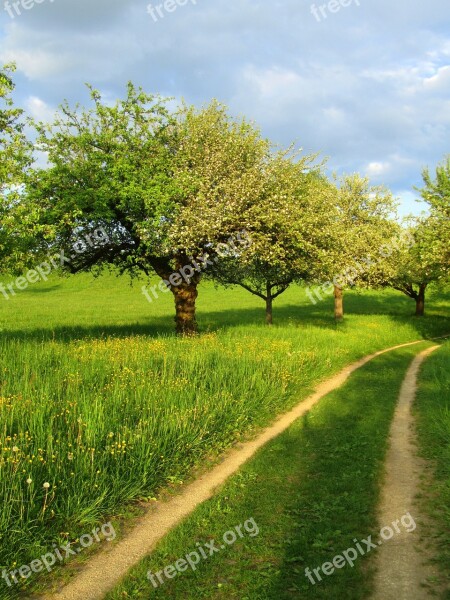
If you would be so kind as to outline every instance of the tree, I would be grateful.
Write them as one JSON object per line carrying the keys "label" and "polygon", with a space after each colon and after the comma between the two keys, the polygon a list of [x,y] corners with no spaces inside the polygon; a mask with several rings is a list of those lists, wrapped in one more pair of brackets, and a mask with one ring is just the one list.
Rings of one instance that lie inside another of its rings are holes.
{"label": "tree", "polygon": [[395,271],[387,283],[396,289],[415,301],[416,307],[415,315],[419,317],[424,316],[425,310],[426,291],[431,284],[437,285],[444,284],[449,280],[450,270],[450,156],[443,163],[436,168],[436,178],[432,178],[428,168],[423,171],[424,188],[418,190],[429,207],[429,212],[428,216],[416,218],[410,227],[410,235],[413,239],[413,243],[394,256]]}
{"label": "tree", "polygon": [[[175,227],[187,207],[196,208],[203,216],[218,198],[227,197],[229,204],[229,220],[222,229],[219,223],[215,223],[215,238],[219,241],[235,228],[237,205],[245,201],[246,171],[264,147],[258,132],[247,123],[230,119],[225,108],[215,102],[199,111],[184,106],[175,114],[168,113],[167,100],[143,92],[129,83],[127,97],[112,106],[104,104],[99,93],[91,88],[92,109],[71,108],[66,102],[61,108],[61,113],[52,125],[36,124],[39,147],[48,154],[49,168],[35,171],[29,181],[28,194],[33,204],[47,207],[42,221],[54,229],[52,247],[63,249],[73,259],[64,266],[72,272],[103,268],[112,265],[134,277],[141,273],[149,276],[154,271],[165,281],[175,298],[177,332],[185,336],[197,332],[195,309],[201,273],[191,268],[193,252],[207,252],[211,236],[205,237],[203,227],[191,232],[195,243],[187,247],[180,228]],[[105,232],[104,239],[74,256],[73,249],[79,239],[99,229]],[[182,270],[191,274],[183,279],[178,276]]]}
{"label": "tree", "polygon": [[327,282],[321,286],[324,292],[334,292],[335,306],[335,319],[340,322],[344,317],[344,289],[349,286],[359,286],[364,287],[375,285],[384,279],[383,271],[387,267],[384,263],[383,249],[399,231],[398,225],[394,219],[396,203],[390,191],[381,186],[371,186],[369,180],[357,174],[344,176],[339,180],[335,177],[328,185],[328,195],[333,198],[336,210],[331,234],[332,238],[331,248],[320,272],[321,280]]}
{"label": "tree", "polygon": [[[246,227],[244,214],[247,206],[251,204],[260,185],[260,166],[264,160],[269,146],[268,141],[262,138],[259,130],[246,121],[231,118],[223,104],[214,101],[199,110],[184,105],[176,116],[176,147],[173,176],[177,186],[182,192],[168,229],[169,246],[182,249],[186,264],[179,270],[185,272],[196,263],[196,257],[206,257],[211,266],[223,260],[223,254],[219,249],[230,242],[235,244]],[[186,310],[195,311],[196,287],[204,271],[196,271],[193,278],[184,283],[185,297]]]}
{"label": "tree", "polygon": [[14,106],[12,96],[15,86],[12,79],[12,75],[15,70],[14,65],[5,65],[0,71],[0,271],[19,270],[23,262],[26,249],[29,245],[30,226],[27,233],[26,223],[33,224],[33,217],[22,203],[22,188],[26,170],[32,162],[32,147],[26,138],[24,131],[23,111]]}
{"label": "tree", "polygon": [[[317,156],[301,156],[287,151],[270,152],[262,165],[258,165],[259,173],[250,203],[243,212],[245,228],[252,243],[219,261],[213,268],[210,274],[215,281],[223,285],[238,285],[262,299],[266,306],[266,321],[269,326],[273,324],[273,301],[286,291],[293,281],[312,279],[328,250],[332,208],[324,203],[324,198],[321,193],[320,166],[313,166]],[[215,207],[217,212],[223,211],[223,207],[219,203]]]}
{"label": "tree", "polygon": [[425,231],[425,220],[410,227],[408,231],[410,236],[413,241],[411,245],[402,249],[392,257],[393,261],[394,269],[393,275],[388,279],[387,284],[406,295],[415,301],[416,305],[415,315],[420,317],[424,315],[425,311],[425,294],[428,287],[431,283],[437,279],[439,271],[436,271],[435,266],[429,263],[427,259],[427,245]]}
{"label": "tree", "polygon": [[436,224],[435,219],[431,217],[417,219],[414,225],[410,225],[409,235],[412,240],[411,246],[403,248],[394,258],[394,274],[388,279],[387,284],[406,295],[414,301],[416,306],[415,315],[421,318],[425,313],[426,292],[430,285],[443,285],[449,280],[449,264],[444,262],[447,252],[445,245],[440,245],[441,238],[436,238],[433,228]]}
{"label": "tree", "polygon": [[426,242],[424,250],[428,264],[433,265],[439,280],[447,279],[450,273],[450,154],[442,164],[436,167],[436,177],[433,181],[428,169],[424,169],[423,178],[425,185],[420,191],[423,198],[428,205],[430,214],[423,225],[423,235]]}

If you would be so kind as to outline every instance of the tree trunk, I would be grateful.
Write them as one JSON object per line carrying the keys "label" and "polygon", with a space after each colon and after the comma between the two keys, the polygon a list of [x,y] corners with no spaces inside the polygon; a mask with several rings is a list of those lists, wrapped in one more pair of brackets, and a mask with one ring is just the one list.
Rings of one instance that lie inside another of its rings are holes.
{"label": "tree trunk", "polygon": [[179,336],[186,336],[198,334],[198,327],[196,319],[196,300],[198,296],[197,284],[191,282],[191,284],[185,284],[178,286],[172,286],[171,290],[174,296],[175,301],[176,315],[175,319],[176,325],[176,331]]}
{"label": "tree trunk", "polygon": [[271,326],[273,323],[273,298],[271,294],[271,292],[270,291],[266,298],[266,321],[267,325]]}
{"label": "tree trunk", "polygon": [[344,318],[344,314],[343,293],[343,289],[337,286],[334,287],[335,309],[335,317],[336,321],[342,321]]}
{"label": "tree trunk", "polygon": [[[196,302],[198,295],[198,286],[201,280],[201,274],[195,271],[184,256],[180,256],[176,262],[175,269],[169,259],[164,259],[152,257],[149,261],[152,267],[170,289],[174,296],[176,313],[175,319],[177,335],[186,336],[198,334],[198,326],[196,320]],[[178,279],[182,282],[174,286],[170,282],[174,274],[180,274]],[[185,275],[181,276],[181,273],[185,273],[187,269],[191,271],[192,275],[188,277]]]}
{"label": "tree trunk", "polygon": [[419,292],[415,300],[416,300],[416,311],[415,315],[420,317],[424,316],[425,312],[425,292],[427,285],[423,283],[420,287]]}

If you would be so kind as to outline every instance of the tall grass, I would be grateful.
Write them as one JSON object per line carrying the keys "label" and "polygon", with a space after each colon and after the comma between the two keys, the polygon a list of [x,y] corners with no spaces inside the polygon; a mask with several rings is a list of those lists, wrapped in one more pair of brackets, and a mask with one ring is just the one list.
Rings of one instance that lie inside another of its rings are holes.
{"label": "tall grass", "polygon": [[[201,323],[211,331],[196,339],[180,340],[168,334],[173,325],[171,303],[161,297],[159,304],[149,305],[122,282],[108,277],[95,282],[85,277],[49,282],[3,304],[0,354],[0,567],[8,570],[27,563],[52,549],[52,544],[72,542],[108,516],[117,514],[128,501],[151,497],[165,484],[182,479],[209,454],[220,451],[254,428],[260,427],[307,395],[314,383],[373,350],[422,337],[422,333],[440,333],[449,322],[437,316],[421,323],[402,318],[382,315],[351,315],[343,326],[335,327],[328,306],[306,306],[298,288],[291,291],[279,306],[279,325],[270,330],[257,322],[262,308],[256,300],[240,292],[218,292],[207,286],[201,304]],[[374,313],[380,313],[380,305],[392,310],[384,295],[373,297]],[[17,593],[2,586],[0,598]],[[370,296],[353,299],[371,306]],[[228,316],[231,327],[223,327]]]}

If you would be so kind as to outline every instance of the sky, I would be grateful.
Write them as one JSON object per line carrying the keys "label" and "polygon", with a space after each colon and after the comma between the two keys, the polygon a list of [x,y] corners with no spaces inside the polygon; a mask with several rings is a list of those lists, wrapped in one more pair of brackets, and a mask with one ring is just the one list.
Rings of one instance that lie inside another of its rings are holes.
{"label": "sky", "polygon": [[184,100],[199,106],[215,98],[227,104],[232,114],[253,120],[274,143],[284,146],[294,143],[308,153],[317,152],[328,159],[328,173],[359,173],[369,176],[373,184],[387,184],[401,201],[401,214],[418,213],[426,207],[415,201],[423,167],[433,169],[450,151],[450,0],[332,0],[327,3],[297,0],[164,0],[73,0],[0,0],[0,63],[16,62],[16,102],[34,117],[50,121],[62,100],[89,105],[88,83],[99,89],[109,102],[123,96],[129,79],[149,92]]}

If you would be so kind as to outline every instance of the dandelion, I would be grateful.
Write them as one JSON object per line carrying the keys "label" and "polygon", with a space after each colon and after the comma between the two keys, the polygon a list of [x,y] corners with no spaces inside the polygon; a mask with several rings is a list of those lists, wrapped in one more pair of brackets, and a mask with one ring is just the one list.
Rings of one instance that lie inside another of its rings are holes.
{"label": "dandelion", "polygon": [[47,481],[43,485],[44,490],[45,488],[45,493],[44,504],[42,510],[42,519],[43,519],[45,512],[47,508],[48,492],[50,485]]}
{"label": "dandelion", "polygon": [[15,453],[19,452],[19,448],[17,446],[13,446],[12,451]]}
{"label": "dandelion", "polygon": [[29,486],[32,482],[32,479],[30,478],[29,477],[26,481],[26,482]]}

